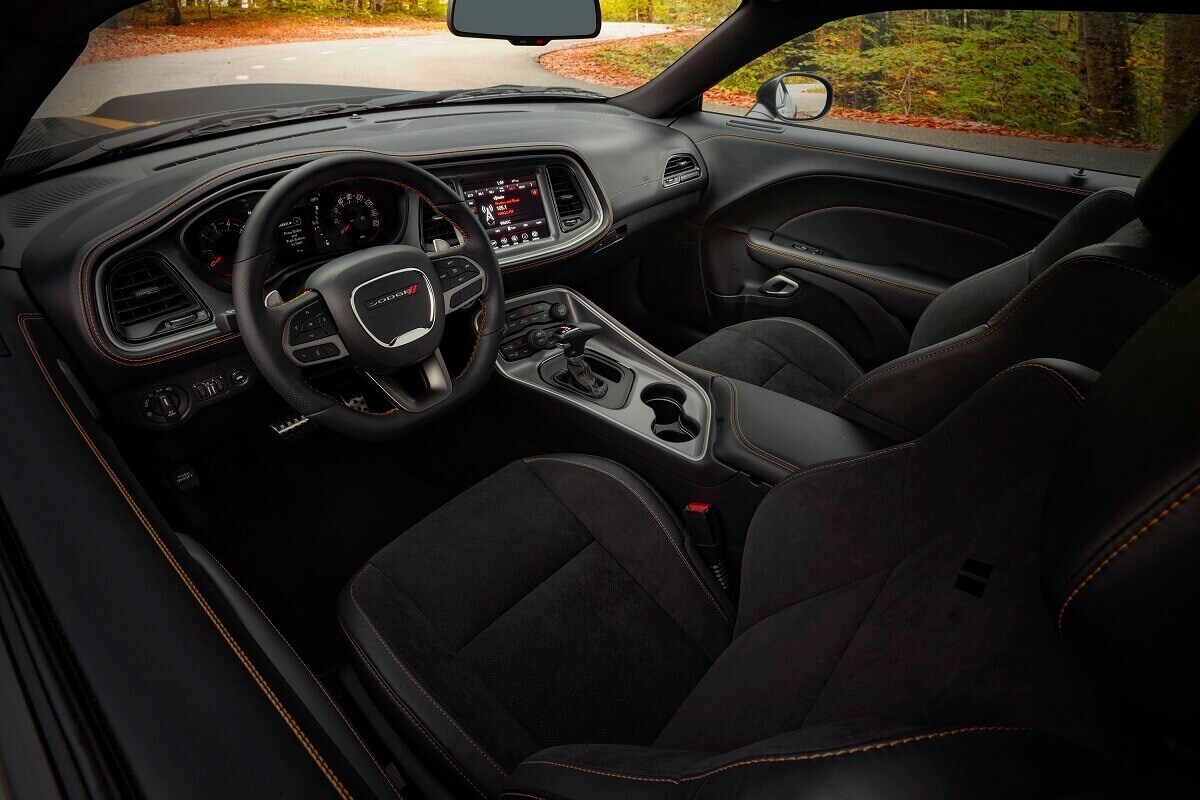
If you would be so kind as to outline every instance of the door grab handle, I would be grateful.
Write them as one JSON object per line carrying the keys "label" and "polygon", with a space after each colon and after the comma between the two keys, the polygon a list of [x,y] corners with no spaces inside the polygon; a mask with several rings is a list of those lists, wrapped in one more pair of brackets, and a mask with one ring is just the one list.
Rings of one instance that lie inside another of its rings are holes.
{"label": "door grab handle", "polygon": [[798,289],[799,285],[796,281],[785,275],[781,274],[777,274],[769,279],[761,285],[759,290],[761,294],[774,297],[789,297],[795,293]]}

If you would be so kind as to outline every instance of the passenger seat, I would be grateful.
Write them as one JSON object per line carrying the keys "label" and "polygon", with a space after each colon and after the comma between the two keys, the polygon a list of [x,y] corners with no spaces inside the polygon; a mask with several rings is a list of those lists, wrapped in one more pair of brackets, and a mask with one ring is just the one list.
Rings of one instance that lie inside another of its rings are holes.
{"label": "passenger seat", "polygon": [[[1099,370],[1138,328],[1196,274],[1179,254],[1196,210],[1191,181],[1196,177],[1198,127],[1195,116],[1163,150],[1133,195],[1118,189],[1101,190],[1078,204],[1035,249],[950,286],[925,311],[914,326],[907,354],[867,371],[836,341],[816,326],[785,317],[745,321],[720,330],[679,354],[677,359],[703,370],[765,388],[854,420],[898,441],[926,432],[984,382],[1007,367],[1026,359],[1051,357],[1071,360]],[[1174,206],[1177,202],[1193,210],[1189,214]]]}

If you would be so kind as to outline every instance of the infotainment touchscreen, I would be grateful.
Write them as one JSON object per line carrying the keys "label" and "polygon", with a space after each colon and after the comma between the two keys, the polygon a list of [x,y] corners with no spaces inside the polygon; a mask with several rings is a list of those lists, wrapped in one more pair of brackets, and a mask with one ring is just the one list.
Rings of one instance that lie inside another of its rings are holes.
{"label": "infotainment touchscreen", "polygon": [[494,248],[499,249],[544,240],[550,236],[547,208],[535,174],[530,173],[513,177],[499,177],[482,181],[464,182],[462,189],[468,204],[479,220]]}

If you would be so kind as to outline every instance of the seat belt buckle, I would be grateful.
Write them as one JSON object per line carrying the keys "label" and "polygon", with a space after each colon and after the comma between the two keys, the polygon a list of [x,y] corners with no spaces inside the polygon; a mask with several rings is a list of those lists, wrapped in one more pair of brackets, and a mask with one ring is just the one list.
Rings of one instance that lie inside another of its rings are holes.
{"label": "seat belt buckle", "polygon": [[723,590],[728,591],[730,587],[729,580],[721,555],[719,522],[715,510],[709,502],[696,501],[687,504],[684,508],[683,515],[686,533],[700,556]]}

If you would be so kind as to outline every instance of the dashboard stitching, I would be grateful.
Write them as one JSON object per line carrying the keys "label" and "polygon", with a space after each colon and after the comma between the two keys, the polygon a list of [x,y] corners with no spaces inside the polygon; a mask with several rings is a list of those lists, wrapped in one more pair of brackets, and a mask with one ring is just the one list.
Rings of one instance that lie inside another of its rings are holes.
{"label": "dashboard stitching", "polygon": [[719,138],[728,138],[759,142],[824,153],[865,159],[869,160],[974,177],[1087,196],[1094,193],[1093,190],[1062,186],[1024,179],[998,175],[970,170],[882,156],[878,156],[851,151],[792,142],[733,134],[717,133],[695,140],[698,147],[702,142]]}
{"label": "dashboard stitching", "polygon": [[[337,154],[377,155],[400,160],[426,159],[446,156],[556,149],[567,150],[586,165],[591,177],[601,189],[598,196],[607,206],[608,225],[577,247],[554,257],[502,271],[513,272],[545,265],[573,256],[590,246],[612,228],[612,210],[600,179],[584,155],[569,145],[545,143],[522,145],[505,145],[483,148],[466,148],[408,153],[395,153],[364,148],[333,148],[293,153],[238,165],[204,179],[171,199],[154,211],[105,238],[91,247],[80,263],[79,277],[80,306],[86,334],[101,356],[123,366],[149,365],[176,358],[239,337],[237,333],[229,333],[179,348],[140,358],[130,358],[111,350],[105,341],[105,335],[97,327],[90,287],[98,254],[118,244],[128,236],[155,223],[207,188],[232,176],[277,164],[309,160]],[[431,206],[438,207],[422,195]]]}

